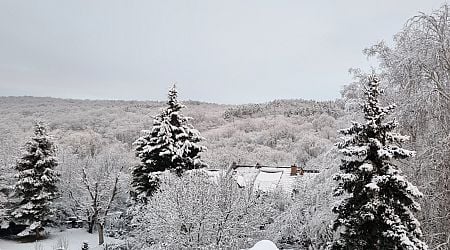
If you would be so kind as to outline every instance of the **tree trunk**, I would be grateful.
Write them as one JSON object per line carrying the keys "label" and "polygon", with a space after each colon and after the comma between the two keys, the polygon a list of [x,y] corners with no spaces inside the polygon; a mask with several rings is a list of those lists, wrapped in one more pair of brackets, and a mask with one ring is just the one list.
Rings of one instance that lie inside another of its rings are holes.
{"label": "tree trunk", "polygon": [[104,225],[105,224],[101,223],[96,224],[98,225],[98,231],[99,241],[99,245],[102,245],[104,242]]}
{"label": "tree trunk", "polygon": [[92,235],[94,227],[97,222],[98,215],[98,211],[95,211],[93,215],[89,218],[89,222],[88,233],[91,233]]}
{"label": "tree trunk", "polygon": [[88,233],[92,234],[93,233],[94,221],[92,217],[90,217],[88,221]]}
{"label": "tree trunk", "polygon": [[40,240],[41,236],[40,232],[40,228],[36,228],[35,231],[36,242],[38,240]]}

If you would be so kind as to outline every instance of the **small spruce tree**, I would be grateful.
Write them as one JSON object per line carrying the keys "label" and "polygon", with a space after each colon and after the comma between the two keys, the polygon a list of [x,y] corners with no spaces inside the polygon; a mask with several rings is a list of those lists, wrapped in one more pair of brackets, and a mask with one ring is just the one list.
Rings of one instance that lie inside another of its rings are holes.
{"label": "small spruce tree", "polygon": [[199,133],[189,122],[190,118],[183,116],[180,112],[185,106],[178,102],[177,97],[177,92],[175,85],[169,90],[167,106],[162,112],[155,117],[152,129],[143,131],[144,135],[136,140],[134,144],[136,156],[140,159],[140,163],[132,169],[132,185],[134,188],[134,198],[145,201],[146,197],[151,196],[153,192],[157,190],[159,185],[159,178],[156,172],[161,172],[167,170],[172,170],[179,176],[186,170],[204,167],[205,165],[200,159],[199,153],[205,151],[206,147],[196,144],[203,140]]}
{"label": "small spruce tree", "polygon": [[58,173],[54,170],[58,163],[55,154],[55,147],[47,134],[43,123],[37,122],[34,127],[34,135],[29,142],[26,143],[23,154],[14,167],[18,172],[16,175],[17,181],[15,185],[15,191],[17,196],[20,200],[12,209],[11,214],[14,221],[25,224],[30,225],[30,229],[35,232],[39,239],[39,233],[50,220],[51,211],[50,206],[52,202],[58,195],[57,184],[59,180]]}
{"label": "small spruce tree", "polygon": [[334,223],[334,230],[340,229],[340,238],[332,244],[332,249],[427,249],[427,245],[421,239],[422,235],[420,224],[412,213],[420,209],[420,205],[414,200],[422,195],[417,188],[406,179],[397,165],[399,160],[414,156],[415,152],[401,148],[400,144],[409,138],[393,132],[397,125],[395,119],[387,122],[383,122],[386,116],[394,109],[395,105],[384,107],[379,106],[379,96],[382,92],[379,88],[379,81],[374,77],[370,77],[368,87],[364,92],[367,98],[363,107],[366,121],[364,124],[354,122],[350,128],[341,130],[343,141],[337,145],[344,157],[340,166],[341,172],[333,177],[339,182],[335,191],[335,195],[350,194],[337,206],[332,210],[338,215]]}
{"label": "small spruce tree", "polygon": [[82,244],[81,250],[89,250],[89,245],[87,241],[83,241]]}

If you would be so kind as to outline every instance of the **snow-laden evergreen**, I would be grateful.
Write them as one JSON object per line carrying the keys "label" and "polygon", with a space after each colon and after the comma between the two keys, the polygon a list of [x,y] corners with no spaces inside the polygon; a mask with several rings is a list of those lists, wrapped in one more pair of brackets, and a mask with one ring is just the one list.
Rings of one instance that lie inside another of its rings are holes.
{"label": "snow-laden evergreen", "polygon": [[30,225],[30,230],[38,232],[50,220],[51,210],[51,203],[58,196],[57,183],[59,180],[58,174],[55,169],[58,164],[55,154],[55,148],[45,129],[43,123],[37,122],[34,128],[34,135],[29,142],[26,143],[23,154],[14,168],[18,171],[16,175],[17,181],[15,185],[15,192],[20,201],[15,205],[11,212],[13,221],[18,223]]}
{"label": "snow-laden evergreen", "polygon": [[419,221],[414,217],[413,212],[418,211],[421,206],[414,200],[422,196],[418,189],[406,179],[397,165],[398,160],[414,156],[415,152],[404,149],[399,145],[409,138],[393,132],[397,125],[395,120],[383,122],[387,115],[394,109],[395,105],[384,107],[379,106],[379,96],[382,92],[379,88],[379,82],[375,77],[371,77],[365,93],[367,99],[364,105],[365,124],[354,122],[350,128],[341,130],[343,141],[337,145],[344,157],[340,166],[341,172],[334,177],[339,183],[336,189],[336,195],[349,194],[340,204],[332,210],[339,215],[334,223],[334,230],[340,229],[340,237],[333,245],[333,249],[427,249],[426,243],[421,240],[422,233]]}
{"label": "snow-laden evergreen", "polygon": [[159,181],[157,173],[162,171],[169,170],[175,171],[177,175],[181,175],[183,171],[202,167],[206,165],[200,159],[199,153],[205,151],[206,147],[197,144],[204,139],[200,135],[200,134],[189,122],[190,118],[182,115],[180,111],[185,106],[178,102],[177,97],[177,92],[175,85],[169,90],[167,106],[162,112],[155,117],[152,129],[143,131],[144,135],[136,140],[135,145],[136,156],[140,159],[140,163],[132,169],[132,183],[136,196],[140,199],[144,199],[149,196],[158,189]]}

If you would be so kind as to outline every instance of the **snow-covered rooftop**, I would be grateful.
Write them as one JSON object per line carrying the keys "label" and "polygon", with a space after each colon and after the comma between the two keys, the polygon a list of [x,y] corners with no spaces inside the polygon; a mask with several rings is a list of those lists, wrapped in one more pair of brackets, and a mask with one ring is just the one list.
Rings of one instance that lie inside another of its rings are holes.
{"label": "snow-covered rooftop", "polygon": [[[232,168],[234,178],[239,186],[246,186],[253,185],[255,190],[268,191],[272,191],[278,189],[280,189],[286,193],[290,193],[294,190],[296,181],[302,179],[306,180],[311,179],[314,175],[319,172],[313,171],[304,171],[309,174],[303,174],[303,170],[299,170],[297,175],[291,175],[291,166],[268,167],[266,166],[261,167],[259,166],[236,166]],[[208,174],[213,177],[214,176],[223,173],[222,171],[211,169],[207,170]]]}

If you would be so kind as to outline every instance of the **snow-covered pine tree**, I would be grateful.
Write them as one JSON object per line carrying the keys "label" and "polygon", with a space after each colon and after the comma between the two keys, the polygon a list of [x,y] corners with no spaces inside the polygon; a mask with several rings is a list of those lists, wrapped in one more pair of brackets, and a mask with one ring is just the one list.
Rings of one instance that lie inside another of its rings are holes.
{"label": "snow-covered pine tree", "polygon": [[197,144],[204,139],[200,135],[200,134],[189,122],[190,118],[183,116],[180,112],[185,106],[178,102],[177,97],[177,91],[175,85],[169,90],[167,106],[162,112],[155,117],[152,129],[143,131],[144,135],[136,140],[135,145],[136,156],[140,159],[140,163],[132,169],[132,185],[134,188],[135,198],[145,201],[146,197],[151,196],[153,192],[157,190],[159,185],[159,177],[154,173],[168,170],[175,171],[177,175],[181,175],[183,171],[202,167],[206,166],[200,159],[199,153],[205,151],[206,147]]}
{"label": "snow-covered pine tree", "polygon": [[354,122],[350,128],[341,130],[343,141],[337,145],[344,157],[340,166],[341,172],[333,177],[339,182],[335,195],[350,194],[337,206],[333,210],[338,216],[334,223],[334,230],[340,229],[340,238],[332,244],[332,249],[428,249],[426,243],[421,240],[422,235],[420,224],[412,213],[420,209],[420,205],[414,200],[423,194],[412,184],[408,182],[397,165],[398,160],[414,156],[415,152],[401,148],[400,144],[409,138],[393,132],[397,125],[395,119],[387,122],[383,122],[386,116],[394,109],[395,105],[384,107],[379,106],[379,96],[382,92],[379,88],[379,80],[374,76],[369,78],[369,84],[365,91],[366,101],[363,107],[366,121],[364,124]]}
{"label": "snow-covered pine tree", "polygon": [[39,233],[50,219],[51,211],[50,206],[53,200],[58,196],[57,183],[59,180],[58,173],[54,170],[58,163],[55,154],[55,149],[53,143],[50,139],[42,122],[36,122],[34,129],[34,135],[29,142],[26,143],[23,154],[16,164],[15,169],[19,172],[16,174],[17,182],[15,186],[16,195],[20,198],[20,202],[14,206],[11,212],[12,218],[15,222],[30,225],[30,229],[35,232],[39,239]]}

